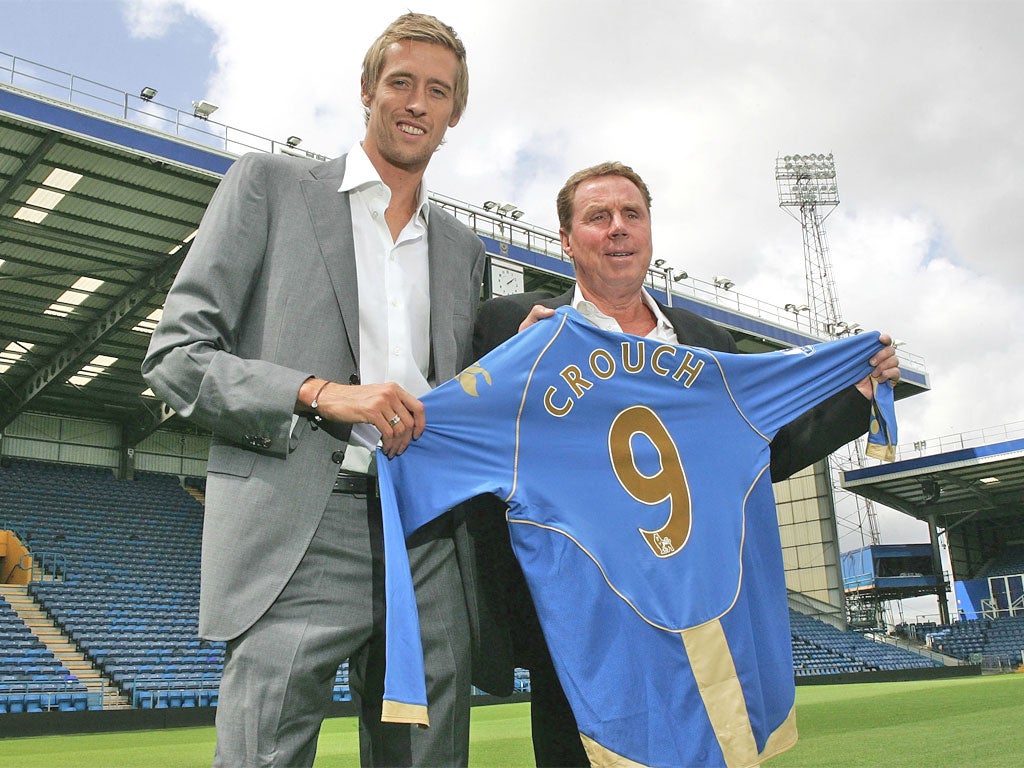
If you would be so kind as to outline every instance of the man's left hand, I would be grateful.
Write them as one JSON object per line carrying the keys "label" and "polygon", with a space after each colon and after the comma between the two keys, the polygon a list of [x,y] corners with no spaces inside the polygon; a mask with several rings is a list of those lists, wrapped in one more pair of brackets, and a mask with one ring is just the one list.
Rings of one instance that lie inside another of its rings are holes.
{"label": "man's left hand", "polygon": [[871,378],[880,383],[887,381],[894,385],[900,380],[899,361],[896,352],[896,347],[892,345],[892,338],[887,334],[882,333],[879,341],[886,346],[870,358],[869,362],[874,368],[870,375],[856,384],[857,389],[869,400],[873,398],[873,390]]}

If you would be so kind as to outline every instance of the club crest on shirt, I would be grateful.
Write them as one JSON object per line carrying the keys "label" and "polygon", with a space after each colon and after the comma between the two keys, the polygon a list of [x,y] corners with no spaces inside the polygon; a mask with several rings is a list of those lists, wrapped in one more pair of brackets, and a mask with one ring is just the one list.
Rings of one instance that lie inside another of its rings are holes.
{"label": "club crest on shirt", "polygon": [[480,366],[478,362],[469,366],[459,373],[456,377],[464,391],[471,396],[478,397],[478,378],[482,377],[487,385],[491,385],[491,377],[487,370]]}

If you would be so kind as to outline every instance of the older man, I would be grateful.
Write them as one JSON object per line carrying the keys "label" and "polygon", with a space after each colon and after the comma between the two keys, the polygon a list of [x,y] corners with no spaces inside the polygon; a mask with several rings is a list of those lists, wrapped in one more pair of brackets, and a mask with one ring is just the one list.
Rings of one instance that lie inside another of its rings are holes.
{"label": "older man", "polygon": [[[574,264],[577,284],[559,297],[530,293],[491,299],[482,306],[474,331],[474,355],[478,359],[524,328],[553,314],[556,307],[570,305],[599,328],[643,336],[665,343],[702,347],[716,351],[737,352],[735,341],[726,330],[687,310],[660,305],[642,286],[652,259],[651,196],[646,184],[634,170],[620,163],[609,161],[572,174],[556,197],[562,248]],[[515,665],[530,669],[534,750],[537,766],[582,766],[590,765],[577,731],[575,719],[555,674],[526,583],[509,545],[509,535],[503,517],[492,512],[501,503],[492,497],[480,497],[472,503],[486,513],[469,516],[474,532],[485,616],[492,616],[495,624],[487,629],[492,648],[483,658],[489,665],[489,677],[510,680]],[[868,423],[872,384],[869,377],[836,395],[783,428],[771,443],[771,480],[781,481],[863,434]],[[897,382],[900,374],[894,348],[889,345],[870,360],[875,380]]]}

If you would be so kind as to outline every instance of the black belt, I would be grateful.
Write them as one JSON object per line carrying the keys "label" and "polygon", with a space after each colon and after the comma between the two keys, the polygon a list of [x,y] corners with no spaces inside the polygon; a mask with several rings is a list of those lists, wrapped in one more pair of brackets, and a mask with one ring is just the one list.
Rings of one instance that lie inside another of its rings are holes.
{"label": "black belt", "polygon": [[376,477],[364,474],[339,472],[334,485],[333,492],[338,493],[354,495],[362,495],[377,494],[377,486]]}

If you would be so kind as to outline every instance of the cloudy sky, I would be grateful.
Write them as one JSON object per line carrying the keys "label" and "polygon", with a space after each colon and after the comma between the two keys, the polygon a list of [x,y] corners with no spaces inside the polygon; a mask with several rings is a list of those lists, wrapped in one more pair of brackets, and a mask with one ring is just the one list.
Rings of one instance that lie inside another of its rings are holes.
{"label": "cloudy sky", "polygon": [[[0,0],[0,51],[131,92],[153,85],[160,103],[184,109],[201,97],[218,104],[217,121],[279,140],[297,133],[305,148],[330,156],[345,152],[363,134],[358,87],[360,61],[371,40],[396,16],[409,9],[433,13],[456,28],[467,46],[471,73],[470,108],[432,164],[427,178],[435,191],[473,204],[493,199],[517,202],[531,224],[555,228],[554,194],[570,172],[602,160],[619,159],[641,172],[654,195],[655,255],[695,277],[730,276],[741,293],[777,305],[805,300],[800,225],[779,207],[773,167],[778,156],[795,153],[834,153],[841,203],[825,222],[842,313],[851,322],[888,331],[926,361],[933,391],[899,403],[901,443],[996,428],[1024,420],[1018,389],[1024,369],[1024,337],[1015,326],[1024,313],[1024,213],[1024,87],[1021,83],[1024,4],[1008,0],[656,0],[520,0],[504,3],[458,0],[349,2],[310,0],[276,2],[220,0]],[[883,542],[924,540],[924,527],[880,509]]]}

